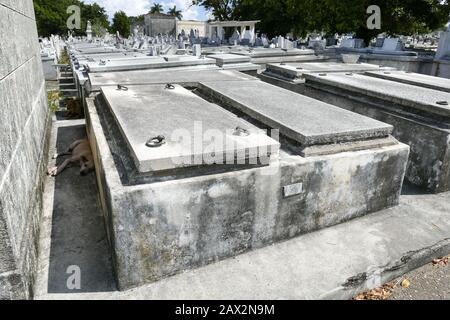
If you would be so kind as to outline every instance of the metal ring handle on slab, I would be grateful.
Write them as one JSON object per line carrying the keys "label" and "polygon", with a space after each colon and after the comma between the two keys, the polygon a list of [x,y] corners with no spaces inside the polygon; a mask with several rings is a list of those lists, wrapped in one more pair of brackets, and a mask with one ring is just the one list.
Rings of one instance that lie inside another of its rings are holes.
{"label": "metal ring handle on slab", "polygon": [[165,89],[171,90],[175,89],[175,86],[174,85],[169,83],[170,84],[166,84]]}
{"label": "metal ring handle on slab", "polygon": [[160,147],[166,143],[166,139],[164,136],[160,135],[158,136],[150,139],[146,142],[146,146],[152,148]]}
{"label": "metal ring handle on slab", "polygon": [[128,87],[124,86],[125,85],[118,84],[117,86],[117,90],[126,91],[128,91]]}
{"label": "metal ring handle on slab", "polygon": [[249,136],[250,134],[250,132],[248,130],[238,126],[238,128],[237,126],[234,132],[234,135],[239,136]]}

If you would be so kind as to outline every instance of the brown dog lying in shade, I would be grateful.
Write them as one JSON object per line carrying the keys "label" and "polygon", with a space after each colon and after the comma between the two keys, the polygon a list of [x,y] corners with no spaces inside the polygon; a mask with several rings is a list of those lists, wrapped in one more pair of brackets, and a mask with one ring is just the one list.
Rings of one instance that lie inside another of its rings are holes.
{"label": "brown dog lying in shade", "polygon": [[67,99],[65,103],[67,108],[66,119],[70,120],[73,119],[78,119],[83,117],[83,110],[81,102],[79,99]]}
{"label": "brown dog lying in shade", "polygon": [[71,156],[67,159],[59,166],[53,167],[48,170],[47,174],[51,176],[56,176],[58,175],[67,168],[73,165],[77,164],[81,167],[80,171],[80,175],[86,175],[92,171],[93,171],[95,167],[92,153],[88,139],[78,140],[71,144],[68,150],[62,154],[58,154],[53,157],[55,159],[64,156]]}

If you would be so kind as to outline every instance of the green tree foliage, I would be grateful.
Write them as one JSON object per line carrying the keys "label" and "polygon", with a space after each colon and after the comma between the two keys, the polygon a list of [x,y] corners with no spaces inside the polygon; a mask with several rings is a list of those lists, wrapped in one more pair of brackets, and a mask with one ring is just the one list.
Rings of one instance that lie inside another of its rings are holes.
{"label": "green tree foliage", "polygon": [[177,10],[177,8],[175,5],[174,7],[168,10],[167,14],[175,17],[179,20],[181,20],[183,16],[181,10]]}
{"label": "green tree foliage", "polygon": [[76,5],[80,7],[81,19],[81,30],[74,30],[76,35],[85,35],[87,21],[90,20],[93,25],[98,25],[105,29],[109,28],[109,24],[108,17],[104,8],[95,3],[91,4],[85,4],[81,1],[77,0],[33,0],[36,17],[39,36],[47,36],[54,34],[66,35],[68,30],[67,25],[67,20],[71,14],[67,12],[67,8],[72,5]]}
{"label": "green tree foliage", "polygon": [[[439,29],[448,21],[450,10],[449,0],[317,0],[193,0],[193,5],[203,6],[212,13],[217,20],[262,20],[258,26],[259,30],[271,36],[282,35],[292,32],[300,37],[315,31],[322,31],[329,35],[355,32],[357,37],[364,38],[366,42],[378,34],[383,33],[390,35],[408,35],[427,32]],[[366,11],[370,5],[378,5],[381,9],[381,30],[368,30],[367,25],[367,19],[369,15]]]}
{"label": "green tree foliage", "polygon": [[92,30],[94,35],[98,37],[102,37],[105,36],[108,30],[100,23],[96,21],[92,24]]}
{"label": "green tree foliage", "polygon": [[119,11],[114,14],[113,21],[111,28],[111,31],[114,33],[119,32],[121,36],[125,37],[125,38],[129,37],[130,33],[131,24],[129,19],[125,12],[121,11]]}
{"label": "green tree foliage", "polygon": [[221,21],[234,20],[236,15],[235,16],[235,11],[242,2],[241,0],[192,0],[192,5],[203,6],[206,10],[211,11],[213,15],[217,20]]}
{"label": "green tree foliage", "polygon": [[145,17],[144,15],[140,15],[135,17],[133,16],[131,16],[129,17],[130,25],[144,25],[145,21]]}
{"label": "green tree foliage", "polygon": [[284,35],[297,29],[305,30],[304,22],[305,18],[298,20],[295,12],[300,11],[300,5],[302,5],[302,1],[280,0],[242,0],[235,4],[233,18],[237,20],[262,20],[258,25],[258,29],[272,37],[280,35]]}
{"label": "green tree foliage", "polygon": [[158,13],[162,13],[163,11],[163,6],[161,4],[157,3],[155,3],[155,5],[154,3],[150,9],[150,13],[154,13],[152,14]]}

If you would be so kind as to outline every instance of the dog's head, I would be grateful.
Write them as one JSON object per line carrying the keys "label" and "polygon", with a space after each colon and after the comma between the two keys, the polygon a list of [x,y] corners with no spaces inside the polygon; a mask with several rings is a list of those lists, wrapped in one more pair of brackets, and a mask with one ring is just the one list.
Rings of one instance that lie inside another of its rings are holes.
{"label": "dog's head", "polygon": [[94,162],[91,160],[87,159],[84,157],[82,157],[81,162],[80,176],[84,176],[88,174],[93,171],[94,171]]}

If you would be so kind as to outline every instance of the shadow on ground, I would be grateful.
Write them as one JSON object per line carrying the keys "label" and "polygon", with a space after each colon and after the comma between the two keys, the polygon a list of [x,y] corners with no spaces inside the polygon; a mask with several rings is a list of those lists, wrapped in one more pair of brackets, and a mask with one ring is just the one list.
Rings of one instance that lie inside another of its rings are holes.
{"label": "shadow on ground", "polygon": [[[78,167],[72,167],[63,172],[56,178],[55,184],[49,268],[48,293],[100,292],[107,292],[116,290],[112,267],[110,251],[107,241],[103,218],[98,202],[96,181],[94,173],[84,176],[80,176]],[[85,126],[62,127],[58,128],[57,139],[57,152],[65,151],[72,142],[86,137]],[[70,290],[67,286],[67,280],[73,273],[68,274],[67,269],[71,266],[79,266],[81,273],[81,290]],[[58,159],[59,164],[65,159]]]}
{"label": "shadow on ground", "polygon": [[412,195],[420,195],[433,194],[428,191],[424,189],[414,185],[410,183],[405,180],[403,186],[402,190],[401,195],[405,196]]}

